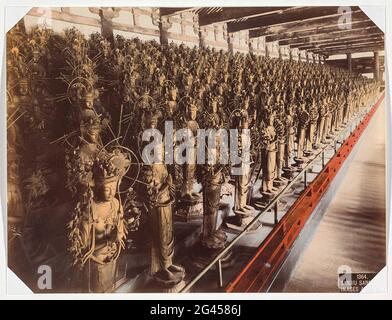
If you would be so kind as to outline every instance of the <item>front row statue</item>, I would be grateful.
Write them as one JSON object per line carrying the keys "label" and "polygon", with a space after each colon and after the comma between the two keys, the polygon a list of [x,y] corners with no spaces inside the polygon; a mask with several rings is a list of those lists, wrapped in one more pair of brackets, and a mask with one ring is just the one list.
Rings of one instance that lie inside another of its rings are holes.
{"label": "front row statue", "polygon": [[73,214],[73,218],[69,225],[70,231],[69,236],[72,244],[71,251],[74,257],[74,264],[78,264],[82,270],[82,284],[85,292],[109,292],[115,289],[117,260],[121,252],[125,247],[125,239],[127,232],[124,223],[124,217],[122,205],[116,197],[119,184],[129,165],[129,160],[118,149],[110,153],[102,152],[100,157],[94,163],[91,172],[92,179],[78,201]]}
{"label": "front row statue", "polygon": [[[154,158],[143,164],[143,168],[141,174],[141,186],[139,190],[139,196],[141,200],[146,206],[148,213],[151,231],[151,262],[150,275],[152,279],[152,286],[158,286],[161,290],[169,292],[176,291],[176,287],[180,285],[185,276],[185,269],[178,265],[173,264],[174,243],[173,226],[173,215],[172,208],[175,197],[175,189],[172,182],[172,176],[170,175],[164,162],[164,155],[165,153],[163,141],[155,149]],[[155,129],[161,114],[158,110],[146,110],[144,113],[144,125],[146,129]]]}

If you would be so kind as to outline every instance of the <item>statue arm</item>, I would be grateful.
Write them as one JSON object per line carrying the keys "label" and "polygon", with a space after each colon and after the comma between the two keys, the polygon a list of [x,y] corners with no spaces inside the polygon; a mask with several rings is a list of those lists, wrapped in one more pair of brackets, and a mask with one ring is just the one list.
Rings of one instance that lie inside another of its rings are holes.
{"label": "statue arm", "polygon": [[81,225],[80,232],[82,248],[87,248],[90,246],[91,240],[92,228],[93,226],[91,222],[89,222],[87,218],[84,218]]}
{"label": "statue arm", "polygon": [[115,199],[116,209],[118,213],[117,233],[117,240],[122,248],[124,249],[125,248],[125,244],[124,241],[126,237],[127,231],[124,222],[124,213],[123,208],[120,204],[117,199]]}

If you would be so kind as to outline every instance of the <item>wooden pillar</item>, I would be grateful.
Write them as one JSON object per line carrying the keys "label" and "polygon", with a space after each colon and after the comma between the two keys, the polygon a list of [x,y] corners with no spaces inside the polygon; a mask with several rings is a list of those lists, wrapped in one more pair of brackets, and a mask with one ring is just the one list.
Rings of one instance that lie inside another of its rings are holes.
{"label": "wooden pillar", "polygon": [[[138,13],[137,13],[135,8],[132,8],[131,11],[133,21],[133,25],[136,26],[140,25],[139,24],[139,17]],[[153,22],[154,24],[154,21]]]}
{"label": "wooden pillar", "polygon": [[181,13],[180,16],[180,22],[181,30],[181,34],[183,37],[186,33],[186,31],[185,28],[186,30],[185,18],[183,13]]}
{"label": "wooden pillar", "polygon": [[289,60],[292,61],[293,59],[292,49],[290,47],[289,49]]}
{"label": "wooden pillar", "polygon": [[376,81],[380,81],[380,66],[379,57],[379,53],[380,52],[376,51],[374,53],[374,78]]}
{"label": "wooden pillar", "polygon": [[163,16],[162,15],[159,24],[160,39],[160,43],[163,45],[168,45],[169,39],[168,35],[168,31],[172,25],[169,19],[169,17]]}
{"label": "wooden pillar", "polygon": [[233,33],[228,33],[227,36],[228,49],[229,53],[233,53],[234,47],[233,49],[234,35]]}
{"label": "wooden pillar", "polygon": [[255,50],[254,50],[252,41],[249,39],[248,43],[249,53],[254,53]]}
{"label": "wooden pillar", "polygon": [[199,36],[199,47],[202,48],[206,48],[206,42],[205,42],[207,35],[208,32],[206,27],[200,27],[199,30],[198,34]]}
{"label": "wooden pillar", "polygon": [[348,53],[346,54],[347,58],[347,68],[349,71],[349,73],[352,73],[352,54],[350,53]]}
{"label": "wooden pillar", "polygon": [[[114,40],[113,27],[112,19],[118,17],[119,15],[120,8],[106,7],[88,7],[89,11],[91,12],[99,15],[101,20],[101,32],[102,36],[108,40],[112,45],[114,44]],[[62,7],[62,12],[67,12],[63,10],[63,8]]]}
{"label": "wooden pillar", "polygon": [[113,45],[114,43],[113,24],[112,19],[119,16],[119,9],[117,8],[106,7],[100,9],[101,25],[101,32],[104,37]]}

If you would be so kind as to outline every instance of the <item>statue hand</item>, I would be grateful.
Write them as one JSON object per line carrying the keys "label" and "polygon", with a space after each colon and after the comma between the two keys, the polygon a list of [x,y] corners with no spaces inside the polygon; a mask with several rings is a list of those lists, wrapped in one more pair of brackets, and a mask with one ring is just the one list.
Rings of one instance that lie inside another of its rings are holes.
{"label": "statue hand", "polygon": [[125,243],[123,239],[119,239],[119,243],[121,248],[123,249],[127,248],[126,247]]}
{"label": "statue hand", "polygon": [[125,240],[125,234],[122,232],[118,232],[117,236],[117,240],[119,243],[121,248],[124,249],[125,249],[126,246],[125,245],[124,238]]}

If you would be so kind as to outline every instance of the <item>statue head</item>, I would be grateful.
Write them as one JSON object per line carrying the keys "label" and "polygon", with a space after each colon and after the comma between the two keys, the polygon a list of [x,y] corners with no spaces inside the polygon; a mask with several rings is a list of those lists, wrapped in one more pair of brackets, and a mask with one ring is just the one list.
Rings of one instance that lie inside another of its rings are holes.
{"label": "statue head", "polygon": [[32,53],[33,58],[33,62],[37,63],[39,61],[40,57],[40,52],[38,48],[36,47],[34,47]]}
{"label": "statue head", "polygon": [[224,92],[224,90],[223,85],[219,84],[221,85],[218,85],[217,90],[218,95],[223,96]]}
{"label": "statue head", "polygon": [[158,82],[160,86],[163,86],[166,78],[165,79],[165,75],[161,72],[159,72],[158,78]]}
{"label": "statue head", "polygon": [[211,108],[211,112],[213,113],[217,113],[218,111],[218,99],[215,97],[211,97],[211,105],[210,103]]}
{"label": "statue head", "polygon": [[94,93],[90,91],[87,91],[84,98],[84,105],[85,109],[93,109],[94,101]]}
{"label": "statue head", "polygon": [[161,115],[160,112],[156,111],[146,110],[146,111],[144,114],[144,122],[145,128],[150,129],[156,129],[158,126],[158,122]]}
{"label": "statue head", "polygon": [[19,91],[20,95],[25,96],[28,94],[29,90],[28,84],[28,80],[26,78],[22,78],[19,82]]}
{"label": "statue head", "polygon": [[175,111],[176,103],[174,101],[166,99],[166,104],[165,102],[166,108],[166,110],[169,115],[173,115],[174,111]]}
{"label": "statue head", "polygon": [[268,121],[268,125],[273,126],[274,124],[274,120],[275,122],[276,115],[275,111],[270,110],[268,113],[267,117]]}
{"label": "statue head", "polygon": [[192,101],[191,100],[189,107],[188,106],[188,111],[189,119],[192,120],[196,120],[197,116],[197,113],[198,109],[194,102]]}
{"label": "statue head", "polygon": [[172,101],[176,101],[177,99],[177,88],[173,87],[172,86],[169,90],[169,96]]}
{"label": "statue head", "polygon": [[193,82],[193,78],[192,74],[189,73],[186,77],[186,84],[189,86],[191,86]]}
{"label": "statue head", "polygon": [[115,196],[117,191],[118,179],[116,178],[114,179],[106,179],[104,180],[96,186],[96,198],[101,201],[111,201]]}
{"label": "statue head", "polygon": [[[110,44],[109,43],[106,39],[104,39],[100,41],[100,45],[102,52],[104,58],[107,58],[109,55]],[[117,55],[117,50],[119,51],[119,49],[117,49],[115,51],[115,59]]]}
{"label": "statue head", "polygon": [[229,78],[229,73],[227,72],[225,72],[223,76],[224,83],[227,83]]}
{"label": "statue head", "polygon": [[101,131],[101,123],[100,118],[96,117],[94,118],[82,119],[80,127],[81,134],[84,140],[85,140],[90,143],[99,143],[99,139]]}
{"label": "statue head", "polygon": [[244,90],[243,92],[242,95],[243,93],[242,100],[243,98],[242,108],[243,110],[247,110],[249,109],[250,97],[246,95],[246,93]]}
{"label": "statue head", "polygon": [[104,156],[96,161],[93,168],[93,175],[95,191],[95,196],[98,201],[108,201],[112,200],[115,196],[117,192],[118,186],[120,180],[125,174],[130,165],[130,161],[118,148],[108,155]]}

